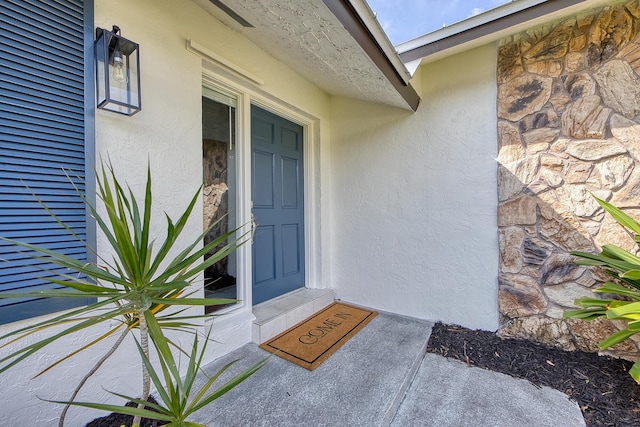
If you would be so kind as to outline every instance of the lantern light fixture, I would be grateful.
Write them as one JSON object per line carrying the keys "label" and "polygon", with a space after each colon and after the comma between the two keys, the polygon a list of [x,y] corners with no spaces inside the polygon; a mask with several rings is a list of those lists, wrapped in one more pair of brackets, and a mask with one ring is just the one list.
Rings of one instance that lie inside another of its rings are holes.
{"label": "lantern light fixture", "polygon": [[111,31],[100,28],[96,28],[95,53],[97,108],[130,116],[140,111],[141,107],[139,45],[121,36],[119,27],[114,25]]}

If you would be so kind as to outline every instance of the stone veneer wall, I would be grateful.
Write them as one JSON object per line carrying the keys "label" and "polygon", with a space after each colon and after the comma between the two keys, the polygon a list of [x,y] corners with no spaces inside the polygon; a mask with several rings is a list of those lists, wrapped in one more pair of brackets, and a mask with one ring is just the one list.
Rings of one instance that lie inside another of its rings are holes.
{"label": "stone veneer wall", "polygon": [[[636,218],[640,217],[640,36],[640,1],[618,3],[524,32],[501,42],[498,60],[498,111],[499,157],[498,186],[499,198],[498,219],[500,247],[499,306],[501,318],[500,335],[531,339],[563,348],[596,351],[598,342],[620,326],[603,319],[589,323],[576,320],[562,320],[562,312],[571,306],[575,297],[595,295],[591,291],[607,277],[574,264],[568,252],[575,250],[598,252],[600,244],[613,243],[630,250],[637,249],[631,237],[606,214],[590,196],[590,192],[622,208]],[[638,340],[634,343],[621,343],[611,352],[621,356],[638,355]]]}

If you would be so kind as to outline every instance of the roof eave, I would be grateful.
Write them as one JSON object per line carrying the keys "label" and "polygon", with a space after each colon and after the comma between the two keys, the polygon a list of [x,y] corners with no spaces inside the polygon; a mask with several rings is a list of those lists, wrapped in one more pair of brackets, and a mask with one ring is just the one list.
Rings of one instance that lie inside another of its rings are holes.
{"label": "roof eave", "polygon": [[533,24],[536,20],[572,7],[585,3],[595,7],[599,4],[608,3],[604,0],[520,0],[502,6],[401,44],[397,46],[399,51],[399,56],[405,64],[475,42],[489,43],[505,36],[510,30]]}
{"label": "roof eave", "polygon": [[328,9],[334,14],[348,32],[383,74],[412,110],[416,112],[421,98],[409,83],[410,76],[395,50],[384,34],[377,37],[373,33],[380,33],[381,29],[375,18],[371,19],[373,15],[369,8],[356,0],[357,7],[348,0],[322,0]]}

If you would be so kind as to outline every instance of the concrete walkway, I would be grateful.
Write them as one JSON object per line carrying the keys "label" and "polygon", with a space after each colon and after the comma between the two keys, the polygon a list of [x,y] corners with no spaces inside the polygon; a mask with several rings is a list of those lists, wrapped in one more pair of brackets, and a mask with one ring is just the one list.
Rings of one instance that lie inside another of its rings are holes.
{"label": "concrete walkway", "polygon": [[[546,387],[539,388],[526,381],[478,368],[469,368],[463,363],[425,352],[431,328],[429,323],[381,313],[377,317],[313,372],[273,356],[269,363],[249,379],[198,413],[192,420],[210,426],[283,426],[395,426],[479,427],[496,426],[572,427],[585,425],[579,407],[562,393]],[[240,359],[230,370],[231,376],[268,355],[254,344],[249,344],[204,368],[209,376],[231,360]],[[230,375],[225,375],[218,381],[224,381]]]}

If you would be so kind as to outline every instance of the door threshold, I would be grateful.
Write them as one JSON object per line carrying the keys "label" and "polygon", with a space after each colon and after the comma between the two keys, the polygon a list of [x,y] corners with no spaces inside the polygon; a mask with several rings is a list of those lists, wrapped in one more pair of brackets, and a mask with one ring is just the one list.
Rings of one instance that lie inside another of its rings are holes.
{"label": "door threshold", "polygon": [[252,327],[252,341],[258,345],[266,341],[298,323],[334,302],[334,294],[332,289],[317,289],[301,288],[278,297],[253,306],[253,313],[255,317]]}

